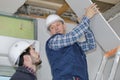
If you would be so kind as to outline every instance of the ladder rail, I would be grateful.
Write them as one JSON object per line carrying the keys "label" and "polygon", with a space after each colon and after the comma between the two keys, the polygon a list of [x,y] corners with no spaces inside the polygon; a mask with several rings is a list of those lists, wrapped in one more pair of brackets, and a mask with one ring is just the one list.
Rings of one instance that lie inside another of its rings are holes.
{"label": "ladder rail", "polygon": [[[103,71],[104,71],[108,58],[111,57],[115,55],[119,48],[120,49],[120,46],[105,53],[104,55],[100,67],[95,78],[95,80],[102,80],[102,77],[103,77]],[[116,67],[112,69],[115,69]],[[114,72],[112,71],[112,73]],[[111,78],[110,80],[112,80]],[[113,74],[110,74],[113,75]],[[112,78],[112,77],[111,77]]]}
{"label": "ladder rail", "polygon": [[116,53],[116,54],[113,65],[111,71],[110,75],[108,79],[109,80],[114,80],[114,79],[118,65],[120,57],[120,47],[119,47],[117,52]]}

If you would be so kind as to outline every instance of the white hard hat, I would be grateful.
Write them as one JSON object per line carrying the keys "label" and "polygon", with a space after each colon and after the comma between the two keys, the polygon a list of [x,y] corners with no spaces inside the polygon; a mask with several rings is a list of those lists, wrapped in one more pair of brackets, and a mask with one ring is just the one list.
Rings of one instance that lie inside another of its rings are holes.
{"label": "white hard hat", "polygon": [[16,67],[17,66],[19,65],[15,63],[18,61],[18,60],[20,56],[24,51],[26,49],[31,45],[33,45],[34,42],[32,41],[33,42],[23,41],[19,41],[15,43],[10,47],[8,54],[9,52],[8,57],[12,65]]}
{"label": "white hard hat", "polygon": [[55,14],[53,14],[49,15],[46,19],[46,26],[47,28],[53,23],[56,21],[62,21],[64,24],[64,20],[59,16]]}

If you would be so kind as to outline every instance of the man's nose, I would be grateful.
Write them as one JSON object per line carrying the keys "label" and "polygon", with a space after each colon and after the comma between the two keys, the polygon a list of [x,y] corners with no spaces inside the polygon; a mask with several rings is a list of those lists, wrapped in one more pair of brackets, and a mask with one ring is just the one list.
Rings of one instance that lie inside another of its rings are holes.
{"label": "man's nose", "polygon": [[37,54],[38,58],[40,58],[40,54],[38,52],[34,52]]}
{"label": "man's nose", "polygon": [[55,29],[58,30],[58,26],[56,26]]}

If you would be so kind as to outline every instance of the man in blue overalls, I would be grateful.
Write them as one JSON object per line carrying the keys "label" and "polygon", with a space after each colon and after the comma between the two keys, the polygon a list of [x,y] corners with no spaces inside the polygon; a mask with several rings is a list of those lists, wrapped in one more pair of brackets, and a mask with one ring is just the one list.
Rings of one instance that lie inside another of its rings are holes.
{"label": "man in blue overalls", "polygon": [[[46,22],[46,26],[48,30],[52,36],[47,40],[46,45],[46,50],[47,56],[51,67],[52,77],[53,75],[53,80],[89,80],[88,75],[87,64],[85,52],[87,52],[89,50],[95,49],[96,47],[95,39],[93,34],[89,27],[90,25],[90,18],[92,18],[97,12],[98,14],[98,9],[97,9],[95,4],[91,4],[86,10],[86,12],[80,23],[71,31],[67,33],[65,33],[65,23],[63,19],[57,15],[56,14],[52,14],[47,17]],[[79,42],[79,40],[84,33],[86,39],[87,40],[83,42]]]}

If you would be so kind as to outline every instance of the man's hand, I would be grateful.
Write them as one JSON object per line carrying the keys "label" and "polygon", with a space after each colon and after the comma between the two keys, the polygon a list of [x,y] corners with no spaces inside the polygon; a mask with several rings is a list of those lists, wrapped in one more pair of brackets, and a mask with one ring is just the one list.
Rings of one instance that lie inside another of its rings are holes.
{"label": "man's hand", "polygon": [[89,19],[93,17],[93,16],[99,12],[98,9],[100,9],[96,7],[98,6],[94,3],[91,5],[86,9],[85,16],[89,18]]}

